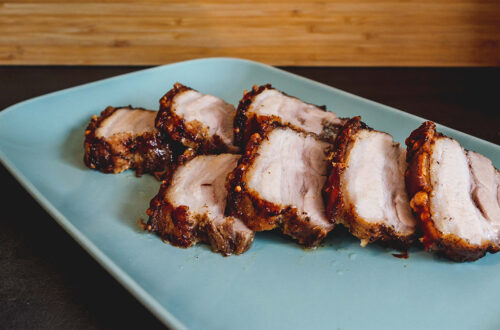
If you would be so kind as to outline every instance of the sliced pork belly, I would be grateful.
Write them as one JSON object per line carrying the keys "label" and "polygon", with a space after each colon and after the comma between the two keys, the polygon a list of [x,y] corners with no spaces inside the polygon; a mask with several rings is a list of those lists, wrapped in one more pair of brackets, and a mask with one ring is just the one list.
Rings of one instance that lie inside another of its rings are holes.
{"label": "sliced pork belly", "polygon": [[333,220],[344,224],[354,236],[360,238],[362,246],[375,241],[380,241],[396,248],[405,249],[412,243],[416,226],[416,220],[412,214],[405,186],[404,174],[406,169],[405,150],[399,144],[394,142],[391,135],[371,129],[362,123],[359,117],[354,117],[346,123],[339,133],[330,158],[332,162],[328,180],[324,188],[324,192],[327,214]]}
{"label": "sliced pork belly", "polygon": [[500,244],[500,173],[487,158],[477,153],[465,150],[458,142],[437,132],[434,122],[425,122],[406,139],[409,166],[406,175],[407,188],[411,198],[411,206],[418,216],[423,235],[422,241],[427,250],[440,252],[456,261],[472,261],[484,256],[486,252],[499,252]]}
{"label": "sliced pork belly", "polygon": [[164,178],[169,172],[175,161],[177,152],[182,152],[178,146],[156,129],[154,123],[157,112],[140,108],[124,107],[115,108],[110,106],[103,111],[100,116],[94,116],[89,124],[85,133],[86,137],[84,145],[85,149],[84,161],[87,166],[105,173],[118,173],[130,168],[136,169],[137,177],[144,173],[151,173],[160,179]]}
{"label": "sliced pork belly", "polygon": [[268,127],[278,125],[291,127],[297,130],[314,134],[325,140],[333,138],[346,119],[337,118],[333,112],[326,111],[324,107],[320,107],[304,102],[297,98],[288,95],[275,89],[269,84],[258,87],[254,86],[252,90],[245,93],[239,104],[234,122],[235,144],[239,146],[244,146],[252,134],[257,132],[263,134]]}
{"label": "sliced pork belly", "polygon": [[226,152],[237,152],[238,148],[234,147],[233,142],[233,123],[236,111],[234,106],[212,95],[204,95],[197,91],[176,82],[173,88],[164,95],[160,101],[160,108],[156,122],[156,127],[169,135],[176,141],[177,141],[204,154]]}
{"label": "sliced pork belly", "polygon": [[199,242],[209,243],[214,251],[226,255],[243,253],[250,247],[255,233],[236,217],[225,217],[224,213],[227,197],[227,191],[225,185],[227,176],[235,167],[240,156],[232,154],[221,154],[219,155],[205,155],[197,156],[178,167],[170,180],[165,181],[156,197],[151,202],[147,213],[150,217],[149,227],[152,231],[156,232],[165,240],[175,246],[187,248]]}
{"label": "sliced pork belly", "polygon": [[258,231],[270,230],[279,227],[286,234],[296,239],[300,243],[307,246],[317,246],[334,225],[325,218],[323,202],[321,196],[321,189],[326,179],[327,161],[325,150],[330,145],[311,134],[302,133],[286,127],[278,127],[268,132],[266,136],[255,133],[251,138],[247,146],[246,150],[237,167],[229,177],[229,193],[227,213],[242,218],[251,229]]}

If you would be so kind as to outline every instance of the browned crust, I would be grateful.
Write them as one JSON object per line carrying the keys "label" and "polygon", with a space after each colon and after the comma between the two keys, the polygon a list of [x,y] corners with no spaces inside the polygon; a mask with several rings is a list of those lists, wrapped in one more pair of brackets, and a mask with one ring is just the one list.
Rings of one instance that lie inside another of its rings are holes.
{"label": "browned crust", "polygon": [[273,89],[270,83],[259,86],[254,85],[250,91],[245,91],[243,96],[238,105],[234,121],[234,144],[237,146],[244,147],[254,133],[258,133],[264,136],[268,128],[262,124],[271,123],[272,126],[279,125],[280,121],[277,117],[271,117],[263,118],[260,120],[255,116],[250,116],[246,114],[255,97],[267,89]]}
{"label": "browned crust", "polygon": [[286,234],[296,239],[299,243],[309,247],[317,246],[333,227],[328,230],[320,226],[312,226],[309,219],[299,212],[296,208],[274,204],[263,199],[254,191],[246,187],[245,180],[246,171],[253,163],[258,155],[258,151],[261,144],[268,137],[255,132],[250,138],[247,144],[245,152],[238,162],[237,166],[229,176],[227,185],[228,191],[228,202],[226,208],[226,214],[234,216],[243,220],[250,229],[257,231],[264,231],[279,228]]}
{"label": "browned crust", "polygon": [[[271,84],[267,84],[259,86],[254,85],[251,90],[245,93],[239,103],[234,120],[234,145],[244,148],[247,142],[254,133],[258,133],[261,135],[266,135],[268,131],[278,126],[284,126],[280,117],[272,116],[256,115],[252,113],[247,113],[256,96],[265,91],[266,90],[274,89]],[[337,127],[331,126],[325,126],[325,131],[319,137],[324,140],[328,140],[336,133]],[[287,124],[287,126],[297,131],[302,131],[301,129],[290,124]],[[326,112],[326,106],[313,105],[322,110]],[[279,92],[289,97],[296,98],[280,91]]]}
{"label": "browned crust", "polygon": [[86,135],[84,145],[85,150],[84,161],[87,166],[105,173],[119,173],[128,169],[136,169],[136,176],[140,176],[144,173],[150,173],[159,179],[165,178],[169,173],[175,161],[176,154],[179,147],[174,145],[168,138],[158,131],[154,133],[149,132],[137,136],[127,133],[122,133],[116,134],[109,138],[96,137],[96,131],[100,126],[103,120],[109,117],[116,111],[120,109],[124,109],[150,111],[142,108],[124,107],[113,107],[109,106],[102,111],[100,116],[93,116],[85,132]]}
{"label": "browned crust", "polygon": [[254,239],[254,233],[246,234],[234,230],[234,218],[226,218],[225,222],[216,225],[205,215],[194,215],[190,214],[189,208],[183,205],[175,207],[165,198],[171,179],[164,181],[157,195],[151,200],[149,209],[145,212],[149,215],[148,230],[155,232],[164,240],[177,247],[187,248],[192,246],[199,242],[204,242],[210,244],[213,252],[219,252],[225,256],[233,254],[241,254],[249,249]]}
{"label": "browned crust", "polygon": [[172,107],[175,97],[187,91],[195,90],[179,83],[175,83],[172,89],[167,92],[160,100],[160,108],[155,121],[156,128],[170,136],[173,140],[181,143],[187,147],[195,149],[199,154],[206,154],[230,152],[238,151],[234,146],[226,145],[218,135],[210,135],[207,127],[200,122],[195,121],[187,122],[174,111],[172,111]]}
{"label": "browned crust", "polygon": [[426,121],[418,128],[412,132],[410,136],[406,139],[408,168],[405,174],[405,179],[408,192],[411,199],[410,205],[418,220],[423,236],[421,240],[426,250],[431,251],[440,252],[452,260],[461,262],[468,261],[474,261],[484,256],[488,252],[494,253],[499,251],[499,247],[490,242],[482,245],[474,245],[459,237],[453,234],[444,234],[437,229],[432,218],[430,195],[433,189],[430,179],[430,161],[431,155],[435,142],[438,138],[445,138],[445,136],[437,132],[435,123],[430,121]]}
{"label": "browned crust", "polygon": [[342,128],[337,136],[334,146],[329,157],[330,161],[329,175],[327,180],[323,189],[323,195],[327,217],[332,221],[340,223],[347,227],[352,234],[362,240],[363,244],[376,241],[400,250],[405,250],[411,245],[414,240],[414,234],[402,235],[398,233],[391,227],[380,224],[369,223],[357,215],[353,206],[345,202],[342,195],[342,182],[341,178],[347,163],[348,151],[358,132],[363,129],[370,129],[362,122],[360,117],[358,116],[350,119]]}

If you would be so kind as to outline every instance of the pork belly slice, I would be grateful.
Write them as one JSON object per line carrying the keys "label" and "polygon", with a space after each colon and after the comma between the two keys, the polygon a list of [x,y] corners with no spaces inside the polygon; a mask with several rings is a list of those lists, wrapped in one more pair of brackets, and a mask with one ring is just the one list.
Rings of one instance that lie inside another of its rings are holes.
{"label": "pork belly slice", "polygon": [[144,173],[151,173],[161,180],[167,176],[175,162],[176,155],[184,149],[178,146],[156,129],[154,123],[157,112],[140,108],[126,107],[113,107],[109,106],[98,116],[93,116],[86,130],[84,146],[85,150],[84,161],[87,166],[105,173],[119,173],[130,168],[136,170],[136,175],[140,176]]}
{"label": "pork belly slice", "polygon": [[395,248],[406,250],[413,240],[417,222],[412,214],[405,186],[404,174],[406,169],[405,150],[387,133],[374,130],[369,128],[362,122],[360,117],[354,117],[348,121],[338,134],[331,156],[331,166],[329,170],[329,177],[324,188],[324,195],[327,215],[336,222],[343,223],[353,235],[359,238],[362,246],[366,246],[369,242],[379,241]]}
{"label": "pork belly slice", "polygon": [[288,126],[296,130],[315,134],[322,139],[328,140],[335,137],[338,130],[344,123],[346,119],[339,118],[332,112],[326,111],[325,107],[321,107],[304,102],[299,99],[286,94],[273,88],[269,83],[260,87],[254,86],[252,90],[245,93],[238,106],[234,123],[235,141],[235,145],[244,146],[252,134],[257,132],[263,135],[270,126]]}
{"label": "pork belly slice", "polygon": [[455,140],[438,133],[434,122],[425,122],[406,139],[409,166],[406,175],[406,185],[411,198],[411,207],[418,216],[423,235],[422,242],[428,251],[437,251],[456,261],[472,261],[482,257],[488,252],[494,253],[500,250],[500,173],[486,157],[472,151],[467,151]]}
{"label": "pork belly slice", "polygon": [[229,104],[217,97],[210,95],[204,95],[195,90],[176,82],[173,88],[164,95],[160,101],[160,109],[156,121],[156,127],[169,135],[176,141],[205,154],[225,152],[237,153],[238,149],[233,144],[233,123],[236,111],[233,105]]}
{"label": "pork belly slice", "polygon": [[288,127],[278,127],[268,132],[266,137],[256,133],[251,137],[244,154],[240,160],[237,167],[229,177],[228,186],[229,192],[227,213],[239,217],[252,229],[258,231],[270,230],[278,227],[286,234],[296,239],[299,243],[309,247],[317,246],[334,225],[327,220],[321,195],[321,189],[326,178],[327,162],[325,149],[331,145],[320,140],[315,135],[298,132]]}
{"label": "pork belly slice", "polygon": [[158,194],[154,197],[147,212],[150,217],[149,222],[150,229],[175,246],[187,248],[194,245],[198,242],[205,242],[210,244],[214,252],[219,252],[225,255],[240,254],[248,250],[253,241],[254,233],[240,220],[236,217],[224,217],[224,210],[226,205],[227,193],[225,185],[227,176],[235,167],[240,155],[228,154],[220,154],[218,155],[203,155],[197,156],[178,167],[171,178],[163,183]]}

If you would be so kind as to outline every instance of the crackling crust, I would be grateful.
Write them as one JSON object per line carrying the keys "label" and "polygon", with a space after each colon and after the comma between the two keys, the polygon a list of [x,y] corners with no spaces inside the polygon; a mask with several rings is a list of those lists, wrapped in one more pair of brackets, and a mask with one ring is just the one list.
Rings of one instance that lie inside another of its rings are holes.
{"label": "crackling crust", "polygon": [[152,132],[148,132],[138,135],[134,135],[126,132],[115,134],[108,138],[100,137],[96,136],[96,131],[104,120],[109,117],[116,111],[122,109],[150,111],[142,108],[124,107],[113,107],[109,106],[98,116],[93,116],[85,132],[85,136],[84,149],[85,149],[84,160],[85,164],[90,168],[98,170],[104,173],[119,173],[128,169],[135,169],[137,177],[145,173],[150,173],[159,179],[162,179],[169,175],[171,168],[175,162],[175,154],[179,148],[172,143],[168,138],[158,131]]}
{"label": "crackling crust", "polygon": [[[234,121],[234,144],[243,148],[254,133],[258,133],[264,135],[275,127],[284,125],[280,117],[271,115],[258,115],[248,111],[254,100],[257,96],[266,90],[274,89],[271,84],[267,84],[259,86],[254,85],[250,91],[245,91],[243,96],[239,103]],[[338,126],[325,124],[324,130],[319,137],[327,142],[331,137],[337,133]],[[285,126],[287,126],[297,131],[303,131],[302,129],[289,123]],[[326,106],[313,105],[321,110],[326,111]],[[282,94],[292,98],[297,98],[280,91]]]}
{"label": "crackling crust", "polygon": [[499,251],[499,247],[493,243],[489,241],[480,245],[474,245],[454,234],[444,234],[436,227],[431,210],[431,194],[433,189],[430,176],[430,168],[432,151],[436,140],[440,138],[446,138],[445,136],[437,132],[435,123],[427,120],[406,139],[408,168],[405,174],[405,180],[410,199],[410,205],[418,220],[423,236],[421,240],[426,250],[438,252],[455,261],[463,262],[476,260],[482,257],[488,252],[494,253]]}
{"label": "crackling crust", "polygon": [[351,145],[355,140],[357,133],[361,130],[366,129],[373,130],[362,122],[360,117],[358,116],[350,119],[341,129],[337,137],[329,157],[329,174],[323,189],[323,196],[327,218],[332,222],[341,223],[355,236],[361,240],[363,245],[377,241],[383,244],[399,250],[407,250],[414,240],[414,234],[404,235],[397,233],[393,228],[383,224],[367,222],[357,214],[353,205],[345,201],[342,193],[343,189],[342,178],[343,174],[348,162],[348,156]]}
{"label": "crackling crust", "polygon": [[160,108],[155,121],[156,128],[170,136],[173,140],[181,143],[187,147],[192,148],[199,154],[205,154],[222,153],[226,152],[233,153],[238,150],[234,146],[226,145],[219,135],[210,135],[207,127],[200,122],[196,121],[186,122],[183,117],[179,116],[172,108],[176,96],[193,89],[177,82],[160,100]]}
{"label": "crackling crust", "polygon": [[243,155],[238,162],[237,166],[231,174],[229,174],[227,183],[228,195],[228,200],[226,208],[226,214],[234,216],[243,220],[250,229],[257,231],[265,231],[280,228],[284,234],[291,236],[301,244],[307,247],[313,247],[319,245],[333,227],[328,230],[320,226],[315,226],[311,225],[309,219],[300,212],[296,208],[272,203],[261,198],[259,194],[246,186],[246,172],[252,166],[258,155],[259,148],[270,132],[270,130],[263,134],[255,133],[250,137]]}
{"label": "crackling crust", "polygon": [[164,180],[157,195],[151,200],[149,208],[146,212],[149,217],[147,229],[150,231],[155,232],[165,241],[176,247],[188,248],[200,242],[209,243],[214,252],[219,252],[225,256],[243,253],[249,249],[254,239],[254,232],[245,234],[233,229],[234,223],[234,219],[230,217],[226,218],[224,222],[215,224],[206,215],[198,214],[191,214],[189,207],[182,205],[177,207],[171,204],[166,197],[167,195],[167,190],[171,183],[171,178]]}

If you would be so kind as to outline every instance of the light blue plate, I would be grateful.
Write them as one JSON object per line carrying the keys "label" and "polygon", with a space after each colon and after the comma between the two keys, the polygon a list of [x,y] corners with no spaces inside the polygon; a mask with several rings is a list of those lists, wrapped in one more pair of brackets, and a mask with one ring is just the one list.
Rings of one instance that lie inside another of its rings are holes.
{"label": "light blue plate", "polygon": [[[72,88],[19,103],[0,113],[0,158],[9,170],[55,219],[67,231],[105,268],[164,323],[174,328],[219,329],[444,329],[500,329],[500,254],[487,256],[477,262],[461,264],[445,261],[414,247],[408,260],[392,257],[393,251],[374,245],[362,249],[357,240],[347,235],[330,235],[323,247],[310,252],[276,233],[258,233],[251,249],[243,255],[224,258],[202,245],[187,250],[172,247],[162,242],[157,236],[142,232],[137,225],[138,217],[146,218],[144,211],[160,185],[150,175],[137,179],[131,171],[117,175],[107,175],[87,169],[82,162],[84,130],[91,116],[98,113],[108,105],[131,105],[157,109],[159,98],[177,81],[236,104],[245,90],[256,84],[271,83],[279,89],[315,104],[324,104],[341,116],[360,115],[371,127],[389,132],[400,142],[424,120],[405,113],[265,65],[236,59],[203,59],[158,67]],[[500,147],[445,127],[438,127],[442,132],[459,140],[465,147],[485,154],[500,168]]]}

